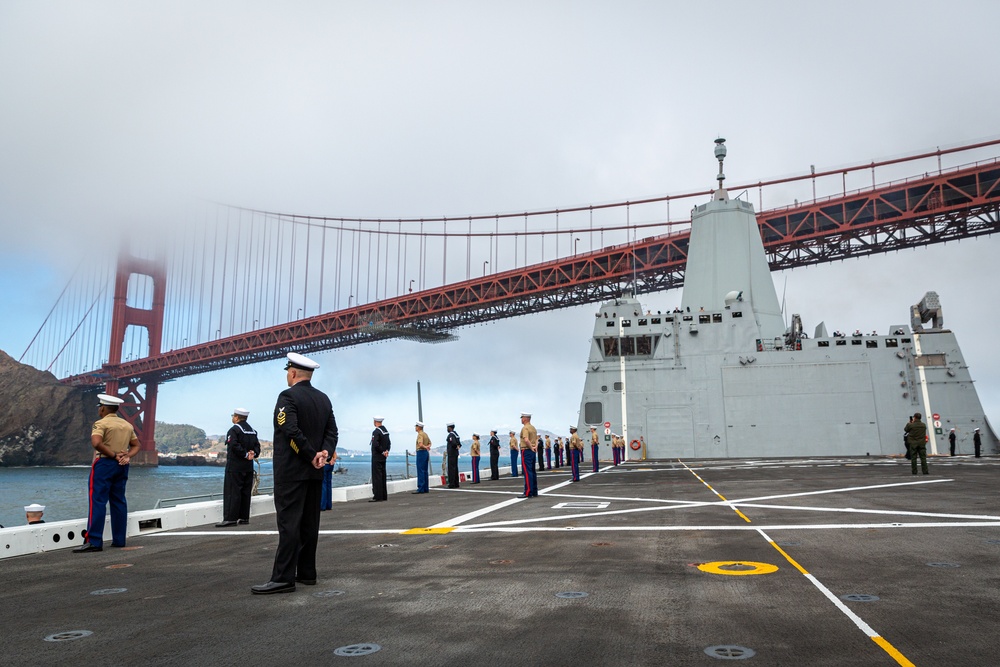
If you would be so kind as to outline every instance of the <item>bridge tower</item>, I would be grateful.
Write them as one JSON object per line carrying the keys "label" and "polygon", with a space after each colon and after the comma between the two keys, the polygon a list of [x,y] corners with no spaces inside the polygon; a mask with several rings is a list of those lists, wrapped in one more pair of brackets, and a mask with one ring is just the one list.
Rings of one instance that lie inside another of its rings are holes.
{"label": "bridge tower", "polygon": [[[111,378],[106,383],[106,393],[124,398],[122,414],[133,426],[141,448],[133,461],[139,465],[152,466],[159,464],[155,444],[155,419],[158,383],[155,379],[123,376],[121,371],[122,355],[126,331],[130,325],[146,328],[149,348],[147,355],[151,357],[161,354],[161,347],[166,287],[166,263],[161,259],[145,259],[134,256],[128,251],[126,243],[119,255],[116,273],[109,357],[104,369]],[[130,306],[127,302],[128,286],[133,275],[148,276],[152,281],[152,307],[148,309]]]}

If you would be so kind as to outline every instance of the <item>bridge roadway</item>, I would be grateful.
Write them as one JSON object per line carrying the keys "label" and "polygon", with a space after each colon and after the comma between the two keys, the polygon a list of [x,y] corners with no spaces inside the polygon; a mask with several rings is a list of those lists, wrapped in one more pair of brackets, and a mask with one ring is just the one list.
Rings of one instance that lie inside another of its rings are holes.
{"label": "bridge roadway", "polygon": [[[456,490],[434,489],[428,495],[394,494],[387,503],[349,502],[323,514],[318,583],[285,595],[252,596],[249,587],[267,580],[277,539],[272,515],[253,518],[248,530],[199,528],[133,537],[127,549],[78,556],[66,550],[4,560],[0,605],[0,663],[12,665],[288,665],[343,664],[386,665],[710,665],[748,648],[746,665],[998,665],[994,624],[999,603],[1000,513],[994,499],[1000,459],[933,458],[930,475],[913,477],[902,458],[650,461],[605,468],[572,485],[565,470],[542,473],[538,499],[515,499],[521,480],[508,478]],[[364,656],[338,657],[336,648],[376,643],[381,649]],[[46,642],[46,637],[83,629],[93,634],[76,639]],[[849,595],[878,596],[878,600],[842,600]]]}

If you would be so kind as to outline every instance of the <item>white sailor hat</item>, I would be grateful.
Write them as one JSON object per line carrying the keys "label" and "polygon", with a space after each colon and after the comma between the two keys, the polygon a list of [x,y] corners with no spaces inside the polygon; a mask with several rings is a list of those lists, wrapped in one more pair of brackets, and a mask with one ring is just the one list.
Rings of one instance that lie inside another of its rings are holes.
{"label": "white sailor hat", "polygon": [[455,423],[453,422],[447,422],[446,425],[446,427],[454,427],[455,425]]}
{"label": "white sailor hat", "polygon": [[113,396],[105,394],[98,394],[99,405],[106,406],[119,406],[123,404],[124,400],[120,398]]}
{"label": "white sailor hat", "polygon": [[474,432],[472,435],[474,436],[472,437],[478,438],[480,437],[479,434]]}
{"label": "white sailor hat", "polygon": [[569,426],[569,430],[572,432],[573,432],[577,431],[577,427],[575,426]]}
{"label": "white sailor hat", "polygon": [[597,428],[596,426],[592,425],[590,426],[590,430],[596,430]]}
{"label": "white sailor hat", "polygon": [[513,435],[515,432],[512,430],[510,430],[509,433],[511,435]]}
{"label": "white sailor hat", "polygon": [[248,410],[244,408],[236,408],[233,413],[234,415],[243,416],[245,417],[249,415],[249,410]]}
{"label": "white sailor hat", "polygon": [[415,424],[416,427],[424,428],[424,423],[421,421],[416,421]]}
{"label": "white sailor hat", "polygon": [[530,418],[532,416],[530,412],[523,412],[522,410],[521,414],[521,418],[526,417]]}
{"label": "white sailor hat", "polygon": [[380,416],[373,416],[373,421],[379,422],[383,422],[384,421],[384,417]]}
{"label": "white sailor hat", "polygon": [[45,506],[35,503],[23,507],[25,512],[44,512]]}
{"label": "white sailor hat", "polygon": [[489,431],[494,434],[498,432],[498,429],[494,427]]}
{"label": "white sailor hat", "polygon": [[284,369],[295,368],[309,371],[318,369],[321,366],[316,362],[298,353],[291,352],[286,355],[287,363]]}

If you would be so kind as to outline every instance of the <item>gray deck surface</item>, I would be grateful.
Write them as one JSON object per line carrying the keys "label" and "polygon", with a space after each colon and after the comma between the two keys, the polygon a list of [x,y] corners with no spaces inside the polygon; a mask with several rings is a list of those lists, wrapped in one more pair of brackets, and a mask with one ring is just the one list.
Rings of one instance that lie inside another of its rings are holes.
{"label": "gray deck surface", "polygon": [[[318,555],[320,580],[287,595],[253,596],[249,586],[267,581],[277,540],[273,515],[255,518],[249,527],[196,529],[131,538],[128,549],[81,555],[63,551],[9,559],[0,563],[0,664],[7,665],[634,665],[733,665],[704,651],[711,646],[747,647],[756,653],[738,664],[777,665],[1000,665],[996,625],[1000,604],[1000,519],[997,458],[935,458],[929,476],[911,476],[907,460],[874,458],[852,459],[648,461],[607,468],[572,485],[565,470],[539,474],[541,497],[514,501],[522,480],[509,478],[421,495],[395,494],[385,503],[351,502],[324,513]],[[339,657],[334,649],[364,643],[378,644],[382,649],[365,656]],[[70,641],[44,641],[51,635],[80,629],[94,634]],[[435,526],[454,527],[452,532],[404,535],[401,531]],[[561,502],[610,503],[604,508],[553,508]],[[879,596],[879,601],[841,601],[848,594]],[[560,592],[586,592],[586,598],[556,598]],[[128,589],[121,593],[93,594],[112,587]],[[737,507],[728,505],[694,474]],[[869,637],[881,635],[887,649]]]}

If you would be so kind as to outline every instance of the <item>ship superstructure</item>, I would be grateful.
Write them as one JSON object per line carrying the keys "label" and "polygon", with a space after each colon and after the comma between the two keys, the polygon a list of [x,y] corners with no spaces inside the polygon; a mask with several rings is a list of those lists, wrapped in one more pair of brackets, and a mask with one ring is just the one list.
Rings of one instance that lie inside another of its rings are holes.
{"label": "ship superstructure", "polygon": [[672,313],[650,313],[630,294],[604,304],[598,309],[579,417],[580,429],[597,426],[602,446],[610,445],[611,432],[625,436],[630,458],[713,457],[752,457],[902,454],[903,428],[911,414],[921,412],[929,426],[928,454],[948,453],[948,433],[954,427],[963,453],[971,453],[974,429],[980,429],[984,454],[997,452],[998,439],[987,421],[955,334],[945,327],[937,293],[929,292],[910,308],[908,321],[890,325],[881,333],[829,333],[821,322],[809,338],[797,314],[785,325],[751,203],[730,197],[723,186],[724,139],[716,141],[719,186],[710,201],[694,208],[681,306]]}

